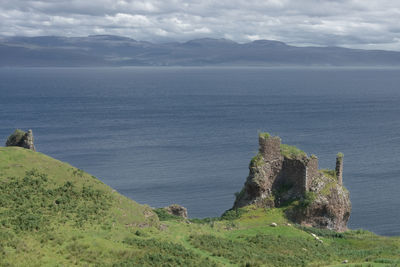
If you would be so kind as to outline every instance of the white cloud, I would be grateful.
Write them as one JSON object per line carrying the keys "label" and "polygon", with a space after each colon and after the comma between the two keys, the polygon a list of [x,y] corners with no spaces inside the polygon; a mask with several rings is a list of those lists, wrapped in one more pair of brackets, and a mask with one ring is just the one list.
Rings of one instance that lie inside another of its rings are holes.
{"label": "white cloud", "polygon": [[362,48],[376,48],[400,50],[398,19],[400,15],[400,2],[389,0],[230,0],[73,0],[0,0],[0,33],[4,35],[59,35],[82,36],[93,34],[118,34],[140,40],[157,41],[168,41],[172,40],[183,41],[195,38],[210,37],[220,38],[227,37],[239,42],[245,42],[257,39],[270,39],[279,40],[296,45],[333,45]]}
{"label": "white cloud", "polygon": [[105,15],[106,20],[110,23],[106,23],[109,25],[113,25],[116,27],[122,27],[120,28],[129,27],[145,27],[151,25],[151,23],[147,17],[143,15],[134,15],[123,13],[118,13],[113,16]]}

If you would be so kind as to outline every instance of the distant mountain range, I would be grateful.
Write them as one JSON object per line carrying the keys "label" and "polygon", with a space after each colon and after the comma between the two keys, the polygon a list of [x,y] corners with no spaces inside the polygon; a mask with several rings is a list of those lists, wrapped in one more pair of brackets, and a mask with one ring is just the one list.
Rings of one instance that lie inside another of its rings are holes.
{"label": "distant mountain range", "polygon": [[296,47],[278,41],[262,40],[241,44],[225,39],[214,39],[208,38],[192,40],[184,43],[175,42],[159,44],[131,39],[126,37],[107,35],[96,35],[85,37],[65,37],[51,36],[29,37],[0,37],[0,66],[82,66],[205,66],[209,65],[218,66],[400,66],[400,52],[391,51],[351,49],[338,47]]}

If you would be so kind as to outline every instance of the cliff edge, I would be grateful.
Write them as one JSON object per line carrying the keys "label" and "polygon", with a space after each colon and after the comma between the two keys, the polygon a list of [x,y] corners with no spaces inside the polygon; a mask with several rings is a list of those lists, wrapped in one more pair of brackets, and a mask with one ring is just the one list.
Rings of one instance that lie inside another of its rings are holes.
{"label": "cliff edge", "polygon": [[348,192],[343,185],[343,154],[339,153],[336,159],[336,170],[318,170],[318,157],[313,155],[308,157],[306,153],[293,146],[282,144],[279,137],[271,136],[267,133],[260,133],[259,138],[259,152],[251,161],[249,167],[249,174],[242,190],[237,194],[233,209],[240,208],[249,205],[268,208],[281,207],[287,207],[286,212],[287,217],[294,222],[308,226],[331,229],[337,231],[347,231],[347,224],[351,210],[351,205]]}

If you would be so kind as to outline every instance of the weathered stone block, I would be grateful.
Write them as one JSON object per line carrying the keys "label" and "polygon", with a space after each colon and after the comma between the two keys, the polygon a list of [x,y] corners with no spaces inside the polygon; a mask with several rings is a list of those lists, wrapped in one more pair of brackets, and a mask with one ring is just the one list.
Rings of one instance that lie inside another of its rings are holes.
{"label": "weathered stone block", "polygon": [[6,146],[17,146],[36,151],[34,144],[33,134],[32,130],[28,130],[28,132],[25,132],[21,130],[18,129],[14,131],[14,133],[9,136],[6,142]]}
{"label": "weathered stone block", "polygon": [[188,217],[187,209],[184,207],[177,204],[173,204],[169,206],[164,208],[169,214],[173,215],[187,219]]}

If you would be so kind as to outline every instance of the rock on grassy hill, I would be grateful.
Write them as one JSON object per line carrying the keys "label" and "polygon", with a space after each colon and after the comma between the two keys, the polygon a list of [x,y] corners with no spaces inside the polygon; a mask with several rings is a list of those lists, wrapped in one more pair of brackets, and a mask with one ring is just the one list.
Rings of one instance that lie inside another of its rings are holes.
{"label": "rock on grassy hill", "polygon": [[241,192],[236,195],[234,208],[239,208],[252,204],[267,208],[286,207],[286,215],[294,222],[304,225],[343,231],[347,229],[346,225],[350,215],[351,205],[348,192],[342,184],[343,154],[339,153],[336,162],[336,170],[318,170],[318,157],[313,155],[309,157],[302,151],[295,147],[282,144],[280,138],[271,136],[267,133],[260,133],[259,138],[259,152],[250,162],[250,173]]}
{"label": "rock on grassy hill", "polygon": [[19,129],[16,129],[13,134],[10,135],[6,142],[6,146],[16,146],[21,147],[35,151],[34,141],[33,136],[32,130],[28,130],[28,132],[25,132]]}
{"label": "rock on grassy hill", "polygon": [[94,177],[81,170],[37,152],[19,147],[0,147],[0,266],[187,266],[318,266],[339,265],[347,259],[349,266],[400,266],[400,238],[380,237],[364,230],[348,231],[341,233],[330,230],[303,227],[289,222],[285,215],[285,207],[273,208],[260,207],[254,204],[226,212],[222,217],[187,220],[170,214],[163,208],[157,210],[158,217],[149,206],[139,204],[119,194]]}

